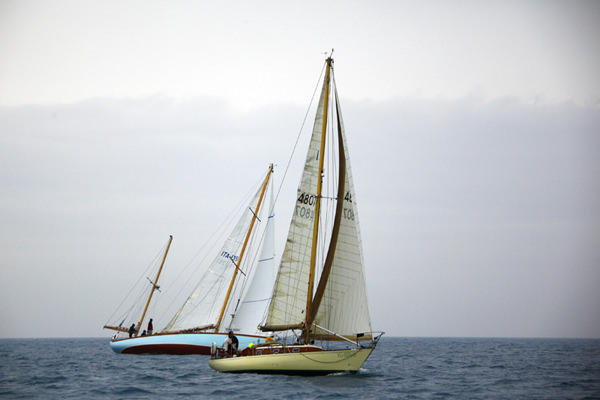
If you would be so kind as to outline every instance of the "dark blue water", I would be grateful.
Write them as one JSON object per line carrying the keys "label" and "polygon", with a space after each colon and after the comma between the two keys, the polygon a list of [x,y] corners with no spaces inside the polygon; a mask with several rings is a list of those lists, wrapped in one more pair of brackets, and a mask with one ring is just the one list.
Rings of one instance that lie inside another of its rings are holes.
{"label": "dark blue water", "polygon": [[0,339],[0,397],[14,399],[158,399],[184,397],[195,398],[258,399],[539,399],[600,399],[600,340],[542,339],[471,339],[395,338],[384,337],[358,374],[341,374],[322,377],[300,377],[222,374],[209,369],[206,356],[118,355],[110,350],[107,339]]}

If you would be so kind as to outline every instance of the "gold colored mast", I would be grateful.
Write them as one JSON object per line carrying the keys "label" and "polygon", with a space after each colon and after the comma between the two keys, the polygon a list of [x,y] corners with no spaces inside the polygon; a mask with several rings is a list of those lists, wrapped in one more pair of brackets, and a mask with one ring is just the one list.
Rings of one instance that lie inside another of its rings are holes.
{"label": "gold colored mast", "polygon": [[259,212],[266,189],[268,185],[269,179],[273,171],[273,164],[269,168],[267,175],[263,184],[262,190],[258,201],[256,211],[254,211],[250,226],[246,235],[244,243],[241,252],[236,264],[234,261],[235,268],[226,296],[225,300],[223,305],[215,328],[215,332],[218,332],[230,297],[235,280],[245,252],[246,247],[248,242],[256,219]]}
{"label": "gold colored mast", "polygon": [[339,109],[336,109],[338,140],[338,152],[339,156],[338,163],[338,186],[336,202],[336,209],[332,227],[331,237],[329,247],[321,275],[319,283],[316,290],[311,304],[309,324],[312,324],[315,318],[324,295],[325,290],[332,268],[340,230],[340,226],[343,210],[345,188],[346,170],[346,157],[344,147],[344,140],[341,127]]}
{"label": "gold colored mast", "polygon": [[136,328],[135,337],[137,337],[141,328],[144,319],[151,300],[154,292],[158,288],[157,283],[163,267],[170,247],[173,238],[171,234],[161,263],[161,264],[154,282],[153,281],[153,286],[148,299],[141,318],[137,327]]}
{"label": "gold colored mast", "polygon": [[313,294],[317,249],[319,221],[322,186],[322,178],[324,170],[324,157],[327,122],[329,96],[330,86],[330,79],[331,65],[333,60],[330,56],[327,60],[327,66],[325,80],[325,92],[322,129],[320,153],[319,154],[319,164],[317,188],[317,194],[315,207],[313,236],[309,274],[308,294],[307,298],[305,326],[305,342],[308,344],[310,327],[310,311]]}

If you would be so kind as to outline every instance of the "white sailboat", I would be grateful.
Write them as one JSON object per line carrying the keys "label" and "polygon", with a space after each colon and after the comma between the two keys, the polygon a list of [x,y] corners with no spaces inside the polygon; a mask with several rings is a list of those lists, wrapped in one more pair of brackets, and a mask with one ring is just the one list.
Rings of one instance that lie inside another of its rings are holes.
{"label": "white sailboat", "polygon": [[[267,316],[260,328],[264,332],[285,332],[294,334],[294,344],[275,340],[242,350],[240,354],[229,358],[222,349],[216,348],[209,362],[210,367],[220,372],[248,372],[282,374],[318,375],[338,372],[356,372],[368,358],[383,333],[376,335],[372,332],[367,300],[363,258],[356,200],[345,135],[333,71],[333,61],[330,56],[326,61],[326,71],[308,152],[297,194],[297,199]],[[326,346],[313,345],[314,341],[322,341]],[[329,107],[331,96],[335,106]],[[327,132],[331,124],[334,134]]]}
{"label": "white sailboat", "polygon": [[[274,256],[272,207],[265,207],[267,192],[273,171],[271,165],[264,179],[243,214],[195,288],[181,307],[162,330],[156,334],[140,335],[146,311],[142,314],[141,318],[133,323],[134,327],[129,337],[119,337],[117,333],[110,342],[111,349],[117,353],[194,354],[210,354],[210,349],[213,342],[223,342],[229,330],[235,331],[241,346],[265,342],[266,335],[256,329],[264,314],[273,286],[273,260]],[[260,256],[253,268],[249,268],[255,258],[249,256],[251,246],[262,250]],[[118,326],[106,324],[104,328],[128,333],[130,329],[122,328],[122,323]],[[157,276],[146,305],[146,310],[159,280]],[[248,279],[247,273],[251,270],[253,279]],[[261,222],[264,226],[260,231],[257,226]],[[257,301],[256,296],[263,297],[263,301]]]}

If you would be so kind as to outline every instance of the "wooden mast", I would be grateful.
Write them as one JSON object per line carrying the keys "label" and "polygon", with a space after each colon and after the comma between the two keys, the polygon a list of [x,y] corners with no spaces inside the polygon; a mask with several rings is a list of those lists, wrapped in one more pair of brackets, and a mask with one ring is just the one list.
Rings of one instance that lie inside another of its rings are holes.
{"label": "wooden mast", "polygon": [[215,332],[218,332],[230,297],[235,280],[245,252],[246,247],[248,242],[256,219],[260,209],[261,205],[269,180],[270,176],[273,171],[273,165],[270,165],[267,175],[263,184],[262,190],[258,201],[256,211],[253,211],[253,215],[250,226],[246,235],[244,243],[238,259],[237,264],[232,260],[236,268],[235,268],[226,296],[225,300],[223,305],[215,328]]}
{"label": "wooden mast", "polygon": [[308,291],[305,319],[305,343],[309,341],[311,305],[313,294],[317,249],[319,221],[322,184],[322,178],[324,170],[324,157],[327,122],[329,94],[331,64],[333,59],[330,56],[327,60],[327,67],[325,79],[325,91],[322,128],[321,143],[319,158],[319,167],[318,171],[317,192],[315,208],[313,236],[309,274]]}
{"label": "wooden mast", "polygon": [[344,143],[339,112],[339,109],[336,109],[338,137],[338,151],[339,157],[338,186],[336,203],[336,210],[330,243],[323,269],[311,306],[309,323],[312,324],[315,318],[323,297],[328,280],[330,275],[340,230],[340,223],[343,211],[345,187],[346,169],[346,157],[344,149]]}
{"label": "wooden mast", "polygon": [[152,284],[153,286],[151,290],[145,307],[142,316],[138,325],[136,329],[135,336],[136,338],[138,335],[141,327],[151,300],[153,295],[154,291],[158,288],[157,283],[163,267],[170,247],[173,238],[171,234],[161,263],[161,264],[154,282]]}

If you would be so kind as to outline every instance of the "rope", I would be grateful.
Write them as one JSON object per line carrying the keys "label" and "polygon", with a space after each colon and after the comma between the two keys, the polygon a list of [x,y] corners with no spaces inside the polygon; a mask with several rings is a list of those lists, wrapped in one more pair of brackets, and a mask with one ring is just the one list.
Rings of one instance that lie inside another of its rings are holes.
{"label": "rope", "polygon": [[[121,312],[119,320],[126,320],[135,310],[137,306],[138,310],[140,307],[139,302],[141,302],[144,296],[147,295],[145,286],[140,287],[140,282],[144,280],[144,278],[148,276],[149,272],[153,272],[158,269],[157,263],[163,253],[164,254],[167,245],[166,243],[146,268],[144,272],[126,295],[110,317],[109,318],[106,324],[109,324],[110,320],[114,320],[115,316],[121,309],[124,303],[131,297],[133,292],[136,290],[138,291],[137,299],[135,299],[129,309],[124,310],[126,311]],[[139,321],[135,321],[136,323]]]}

